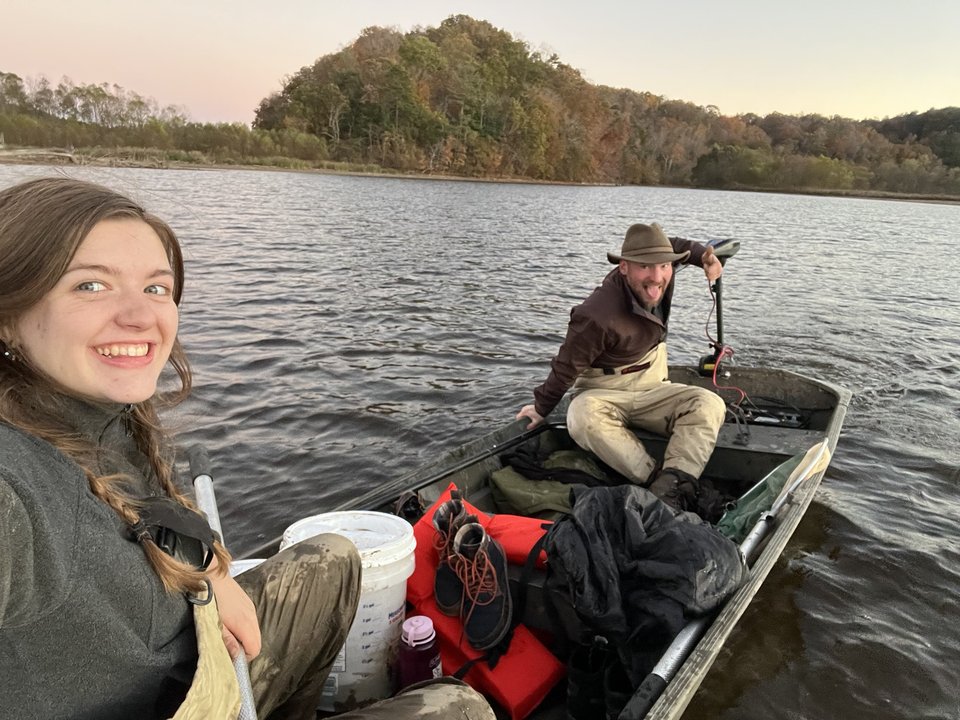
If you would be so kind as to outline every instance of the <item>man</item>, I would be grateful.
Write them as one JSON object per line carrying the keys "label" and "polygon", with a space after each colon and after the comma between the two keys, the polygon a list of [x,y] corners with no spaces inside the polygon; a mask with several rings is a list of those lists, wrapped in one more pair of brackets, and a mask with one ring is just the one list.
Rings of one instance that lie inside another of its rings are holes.
{"label": "man", "polygon": [[[658,225],[634,224],[627,230],[620,254],[607,253],[608,261],[618,265],[584,302],[572,309],[566,337],[551,365],[549,378],[534,391],[535,403],[521,408],[516,419],[528,418],[532,429],[553,409],[572,384],[575,393],[567,414],[567,426],[572,439],[636,484],[646,486],[675,510],[695,509],[699,485],[698,480],[712,452],[725,417],[725,403],[718,395],[702,388],[667,381],[666,335],[673,288],[674,265],[682,263],[700,266],[711,283],[722,274],[722,266],[712,249],[691,241],[667,237]],[[655,475],[656,463],[630,429],[631,425],[669,437],[661,471]]]}

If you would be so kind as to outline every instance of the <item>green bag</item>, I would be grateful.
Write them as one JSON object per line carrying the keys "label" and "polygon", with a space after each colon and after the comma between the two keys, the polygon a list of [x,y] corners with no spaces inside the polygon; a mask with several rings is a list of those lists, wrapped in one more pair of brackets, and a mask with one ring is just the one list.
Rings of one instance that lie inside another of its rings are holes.
{"label": "green bag", "polygon": [[570,450],[559,450],[554,452],[544,461],[543,466],[548,469],[566,469],[577,470],[605,483],[609,482],[606,475],[597,464],[594,458],[584,451],[577,449]]}
{"label": "green bag", "polygon": [[570,496],[570,484],[547,480],[529,480],[509,466],[491,473],[491,493],[499,512],[553,520],[570,511],[571,507]]}
{"label": "green bag", "polygon": [[717,529],[724,535],[738,544],[742,542],[764,512],[770,509],[783,488],[788,477],[800,464],[806,453],[797,454],[777,467],[739,498],[734,508],[725,512],[716,525]]}

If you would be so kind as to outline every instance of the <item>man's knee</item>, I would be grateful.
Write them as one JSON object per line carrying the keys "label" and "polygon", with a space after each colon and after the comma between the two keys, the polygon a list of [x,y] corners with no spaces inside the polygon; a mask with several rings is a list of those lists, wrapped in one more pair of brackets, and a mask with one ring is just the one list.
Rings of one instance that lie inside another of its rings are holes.
{"label": "man's knee", "polygon": [[605,429],[614,426],[624,426],[625,424],[619,410],[610,402],[596,398],[588,394],[582,394],[577,396],[572,400],[567,413],[567,430],[572,439],[583,447],[589,445],[588,439]]}
{"label": "man's knee", "polygon": [[439,680],[421,684],[399,694],[394,699],[372,707],[389,711],[394,716],[401,714],[408,702],[417,706],[414,716],[420,720],[446,720],[459,717],[481,720],[495,720],[495,715],[489,704],[481,694],[461,681],[449,677]]}
{"label": "man's knee", "polygon": [[726,416],[726,403],[718,394],[705,390],[703,394],[702,404],[703,404],[705,417],[710,421],[712,426],[718,429],[724,423]]}

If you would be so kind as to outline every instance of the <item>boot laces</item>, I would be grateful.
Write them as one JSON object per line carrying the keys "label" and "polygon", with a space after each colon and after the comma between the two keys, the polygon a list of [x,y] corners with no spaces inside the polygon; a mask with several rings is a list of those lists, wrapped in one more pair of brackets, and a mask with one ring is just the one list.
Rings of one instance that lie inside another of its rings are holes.
{"label": "boot laces", "polygon": [[452,559],[455,571],[463,584],[465,596],[472,604],[471,610],[478,605],[487,605],[493,602],[499,592],[499,581],[494,566],[489,557],[487,546],[483,545],[477,549],[473,558],[466,558],[460,553],[455,554]]}

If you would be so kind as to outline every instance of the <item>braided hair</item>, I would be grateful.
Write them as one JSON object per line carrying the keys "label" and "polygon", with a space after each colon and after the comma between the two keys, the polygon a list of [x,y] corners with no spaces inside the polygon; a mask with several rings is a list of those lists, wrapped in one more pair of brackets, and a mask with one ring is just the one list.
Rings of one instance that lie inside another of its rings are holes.
{"label": "braided hair", "polygon": [[[79,246],[94,227],[103,220],[138,219],[152,228],[160,239],[174,274],[173,301],[179,306],[184,278],[182,251],[171,227],[125,196],[99,185],[62,176],[27,181],[0,191],[0,329],[0,420],[50,443],[80,466],[94,495],[110,507],[132,529],[140,520],[140,506],[122,489],[126,476],[98,474],[97,449],[92,441],[77,434],[60,415],[57,399],[70,392],[34,365],[18,346],[16,332],[18,319],[47,295],[67,270]],[[147,460],[166,497],[195,511],[193,503],[176,485],[168,438],[161,426],[157,410],[179,404],[189,395],[193,379],[186,356],[177,338],[168,360],[179,381],[179,387],[134,404],[130,416],[134,441]],[[148,561],[168,592],[199,592],[206,586],[203,570],[179,561],[162,550],[148,533],[137,534]],[[231,559],[223,546],[215,541],[213,549],[219,572],[225,572]]]}

